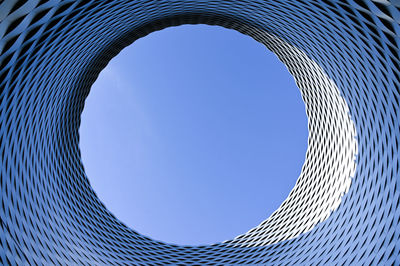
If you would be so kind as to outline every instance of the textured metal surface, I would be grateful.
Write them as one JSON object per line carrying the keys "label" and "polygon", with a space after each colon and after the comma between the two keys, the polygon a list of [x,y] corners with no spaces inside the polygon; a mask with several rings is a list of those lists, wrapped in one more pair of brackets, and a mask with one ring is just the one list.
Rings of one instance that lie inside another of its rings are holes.
{"label": "textured metal surface", "polygon": [[[363,264],[400,265],[400,203],[399,114],[400,82],[399,39],[400,1],[163,1],[22,1],[4,0],[0,5],[0,159],[1,190],[0,264],[22,265],[49,264],[63,265],[186,264],[252,264],[301,265],[322,264],[330,265]],[[309,120],[309,144],[303,169],[294,189],[276,212],[258,226],[232,240],[208,246],[177,246],[150,239],[125,226],[106,209],[90,186],[82,166],[79,149],[79,132],[80,114],[91,85],[110,59],[127,45],[153,31],[186,23],[203,23],[235,29],[264,44],[279,57],[293,75],[302,94]]]}

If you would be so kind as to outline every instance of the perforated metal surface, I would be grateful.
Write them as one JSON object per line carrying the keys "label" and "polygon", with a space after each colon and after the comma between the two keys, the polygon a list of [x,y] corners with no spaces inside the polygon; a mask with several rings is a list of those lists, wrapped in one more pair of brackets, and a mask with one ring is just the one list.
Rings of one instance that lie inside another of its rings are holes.
{"label": "perforated metal surface", "polygon": [[[399,131],[400,65],[399,57],[400,1],[122,1],[5,1],[0,3],[0,157],[1,191],[0,264],[113,265],[138,264],[241,264],[312,265],[373,264],[400,265]],[[85,98],[98,74],[112,57],[135,40],[155,30],[188,23],[203,23],[235,29],[264,44],[279,57],[293,75],[302,94],[309,120],[309,145],[304,166],[294,189],[276,212],[258,226],[232,240],[208,246],[177,246],[150,239],[125,226],[106,209],[90,186],[82,166],[79,149],[79,124]]]}

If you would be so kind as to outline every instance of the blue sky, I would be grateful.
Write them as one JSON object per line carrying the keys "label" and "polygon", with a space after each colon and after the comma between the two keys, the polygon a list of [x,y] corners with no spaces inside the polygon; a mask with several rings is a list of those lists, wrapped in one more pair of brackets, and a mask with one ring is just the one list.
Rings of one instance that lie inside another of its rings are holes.
{"label": "blue sky", "polygon": [[256,226],[277,209],[293,187],[300,173],[306,152],[308,131],[304,104],[293,79],[283,64],[266,48],[249,37],[234,31],[215,26],[197,25],[186,25],[157,31],[135,42],[116,56],[102,72],[93,86],[85,104],[80,130],[80,144],[83,162],[89,179],[95,191],[110,211],[123,222],[140,233],[165,242],[190,245],[209,244],[230,239]]}

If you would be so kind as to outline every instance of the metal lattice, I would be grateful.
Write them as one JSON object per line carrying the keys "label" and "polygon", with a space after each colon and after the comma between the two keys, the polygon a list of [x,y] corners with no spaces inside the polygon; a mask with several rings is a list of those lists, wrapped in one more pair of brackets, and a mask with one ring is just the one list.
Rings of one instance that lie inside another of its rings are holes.
{"label": "metal lattice", "polygon": [[[23,1],[5,0],[0,3],[0,222],[0,265],[64,265],[201,264],[348,265],[400,265],[400,173],[399,143],[400,53],[400,2],[396,0],[357,1],[349,0],[255,1],[125,0],[109,1],[33,0]],[[306,106],[309,132],[308,149],[300,177],[288,197],[274,213],[258,226],[232,240],[207,246],[179,246],[150,239],[125,226],[106,209],[90,186],[81,163],[79,147],[79,123],[85,99],[98,74],[121,49],[151,32],[171,26],[198,23],[221,26],[237,30],[254,38],[276,54],[296,80]]]}

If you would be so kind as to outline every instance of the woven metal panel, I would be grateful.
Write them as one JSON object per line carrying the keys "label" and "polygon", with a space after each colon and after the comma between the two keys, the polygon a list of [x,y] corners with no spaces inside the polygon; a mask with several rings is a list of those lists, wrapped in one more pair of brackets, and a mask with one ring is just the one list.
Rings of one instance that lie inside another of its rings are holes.
{"label": "woven metal panel", "polygon": [[[261,1],[178,1],[120,0],[116,1],[4,0],[0,5],[0,265],[97,265],[202,264],[341,265],[400,265],[400,160],[399,156],[400,86],[400,1],[362,1],[345,0]],[[127,227],[105,208],[91,187],[82,166],[79,148],[79,123],[85,99],[99,73],[119,51],[139,38],[157,30],[172,26],[198,23],[221,26],[239,31],[262,43],[279,57],[293,76],[301,92],[307,110],[309,134],[306,158],[300,177],[288,197],[274,213],[258,226],[232,240],[207,246],[180,246],[152,240]]]}

